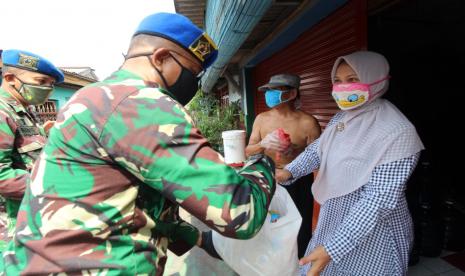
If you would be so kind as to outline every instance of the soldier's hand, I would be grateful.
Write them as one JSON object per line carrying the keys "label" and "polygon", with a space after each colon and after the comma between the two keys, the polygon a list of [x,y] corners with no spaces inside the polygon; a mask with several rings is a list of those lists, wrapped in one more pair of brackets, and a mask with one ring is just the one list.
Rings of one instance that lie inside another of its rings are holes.
{"label": "soldier's hand", "polygon": [[201,237],[202,235],[201,242],[201,243],[199,247],[206,251],[211,257],[213,257],[222,260],[222,259],[217,252],[214,246],[212,238],[212,232],[211,230],[207,232],[202,232]]}
{"label": "soldier's hand", "polygon": [[48,134],[50,129],[54,126],[55,122],[56,121],[46,121],[43,125],[44,131]]}

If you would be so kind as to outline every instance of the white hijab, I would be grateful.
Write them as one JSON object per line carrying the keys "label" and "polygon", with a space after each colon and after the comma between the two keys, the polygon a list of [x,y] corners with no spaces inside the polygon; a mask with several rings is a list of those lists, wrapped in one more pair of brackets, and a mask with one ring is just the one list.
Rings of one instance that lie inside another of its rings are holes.
{"label": "white hijab", "polygon": [[[360,188],[368,182],[375,167],[411,156],[425,149],[414,127],[409,121],[392,103],[379,97],[388,90],[388,79],[371,87],[373,97],[365,104],[354,110],[345,111],[341,120],[327,128],[320,137],[319,157],[321,162],[319,172],[312,189],[315,199],[321,204],[330,199],[348,194]],[[361,82],[368,84],[387,77],[389,73],[389,65],[384,56],[373,52],[360,51],[345,56],[339,57],[334,64],[332,72],[332,81],[340,62],[345,61],[356,72]]]}

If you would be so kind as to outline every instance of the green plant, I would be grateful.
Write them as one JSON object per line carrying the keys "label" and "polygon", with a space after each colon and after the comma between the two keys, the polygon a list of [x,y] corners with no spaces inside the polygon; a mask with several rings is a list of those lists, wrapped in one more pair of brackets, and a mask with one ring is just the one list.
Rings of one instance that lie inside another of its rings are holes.
{"label": "green plant", "polygon": [[215,150],[222,152],[223,150],[223,144],[221,135],[223,131],[235,129],[243,129],[244,115],[241,109],[239,101],[231,103],[229,106],[224,107],[220,107],[219,102],[213,94],[202,92],[204,91],[199,90],[196,95],[186,107],[193,119],[196,126],[207,139]]}

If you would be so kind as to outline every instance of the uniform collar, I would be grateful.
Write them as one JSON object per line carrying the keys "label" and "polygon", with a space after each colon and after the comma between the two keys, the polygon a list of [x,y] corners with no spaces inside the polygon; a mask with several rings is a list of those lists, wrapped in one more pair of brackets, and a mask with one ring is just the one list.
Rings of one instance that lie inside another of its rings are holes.
{"label": "uniform collar", "polygon": [[141,86],[146,86],[156,88],[158,88],[162,93],[167,95],[175,99],[174,95],[173,95],[167,90],[163,88],[158,84],[154,82],[149,82],[142,79],[142,77],[130,71],[123,69],[121,69],[115,72],[103,81],[107,83],[118,82],[129,79],[133,80],[140,81]]}
{"label": "uniform collar", "polygon": [[120,81],[126,79],[131,79],[140,80],[144,80],[140,76],[130,71],[123,69],[119,69],[121,70],[116,71],[109,76],[109,77],[104,80],[107,81]]}
{"label": "uniform collar", "polygon": [[20,112],[27,112],[26,108],[16,99],[9,93],[5,90],[2,88],[0,88],[0,98],[13,108],[17,113]]}

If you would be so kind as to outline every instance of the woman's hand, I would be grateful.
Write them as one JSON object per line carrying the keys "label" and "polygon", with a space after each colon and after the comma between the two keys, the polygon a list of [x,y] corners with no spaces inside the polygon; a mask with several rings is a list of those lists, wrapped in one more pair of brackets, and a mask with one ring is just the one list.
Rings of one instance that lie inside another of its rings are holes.
{"label": "woman's hand", "polygon": [[288,170],[284,169],[276,169],[275,172],[275,178],[278,183],[282,183],[292,178],[292,175]]}
{"label": "woman's hand", "polygon": [[299,262],[300,265],[304,265],[310,263],[311,263],[311,269],[308,271],[307,276],[316,276],[320,275],[320,273],[327,265],[330,262],[331,258],[328,254],[323,246],[318,246],[307,256],[303,257]]}

